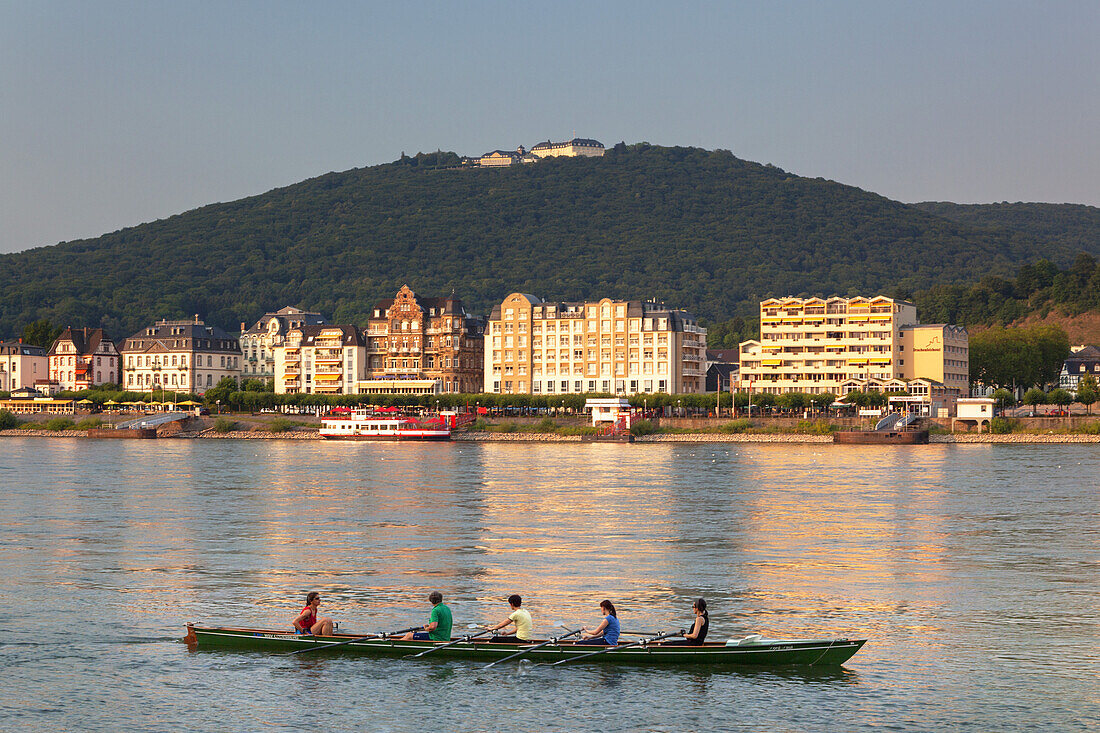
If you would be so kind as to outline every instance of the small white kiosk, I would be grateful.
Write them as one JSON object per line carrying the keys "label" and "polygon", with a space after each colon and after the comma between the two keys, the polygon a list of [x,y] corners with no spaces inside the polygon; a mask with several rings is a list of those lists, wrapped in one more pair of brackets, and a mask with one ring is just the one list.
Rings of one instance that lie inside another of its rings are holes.
{"label": "small white kiosk", "polygon": [[971,425],[975,425],[979,433],[982,432],[983,424],[988,429],[994,414],[995,400],[987,397],[979,397],[975,398],[957,398],[956,403],[956,417],[953,421],[953,430],[956,423],[966,423],[968,431]]}
{"label": "small white kiosk", "polygon": [[623,427],[628,431],[631,426],[631,408],[628,400],[624,398],[587,398],[585,405],[586,411],[591,411],[593,428],[610,423],[614,424],[624,420]]}

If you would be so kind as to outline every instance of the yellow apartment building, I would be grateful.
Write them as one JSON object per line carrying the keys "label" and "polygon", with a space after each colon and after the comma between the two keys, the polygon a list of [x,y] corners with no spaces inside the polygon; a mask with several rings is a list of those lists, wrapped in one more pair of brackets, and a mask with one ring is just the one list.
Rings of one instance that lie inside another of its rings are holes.
{"label": "yellow apartment building", "polygon": [[555,394],[600,392],[618,394],[655,393],[696,393],[704,390],[706,329],[700,327],[690,313],[653,302],[603,300],[587,302],[545,302],[531,294],[513,293],[492,311],[485,335],[485,391],[497,393]]}
{"label": "yellow apartment building", "polygon": [[287,331],[284,342],[274,347],[275,363],[275,392],[282,394],[355,394],[356,384],[364,378],[366,367],[366,344],[359,329],[352,325],[304,325]]}
{"label": "yellow apartment building", "polygon": [[876,386],[891,380],[931,379],[962,395],[968,394],[968,335],[964,328],[942,324],[920,325],[915,306],[907,301],[879,296],[844,298],[771,298],[760,303],[761,338],[740,343],[739,389],[776,394],[794,392],[846,394],[851,391]]}

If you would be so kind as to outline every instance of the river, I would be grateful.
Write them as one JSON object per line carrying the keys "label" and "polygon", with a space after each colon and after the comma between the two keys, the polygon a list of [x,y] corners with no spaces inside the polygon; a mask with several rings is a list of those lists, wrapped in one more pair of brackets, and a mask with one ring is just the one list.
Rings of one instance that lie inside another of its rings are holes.
{"label": "river", "polygon": [[[641,731],[1086,730],[1100,722],[1100,446],[940,445],[891,448],[821,445],[382,444],[212,440],[105,441],[4,437],[0,445],[4,510],[0,549],[0,664],[9,677],[0,704],[2,730],[100,730]],[[508,594],[520,593],[543,634],[556,622],[598,624],[600,599],[614,600],[625,629],[666,630],[688,626],[696,595],[710,603],[712,640],[760,633],[774,637],[867,637],[865,648],[841,669],[654,670],[598,665],[508,665],[487,670],[472,661],[378,660],[359,657],[189,651],[181,641],[186,622],[288,628],[307,591],[316,589],[344,631],[392,630],[427,620],[429,590],[440,589],[460,625],[506,618]]]}

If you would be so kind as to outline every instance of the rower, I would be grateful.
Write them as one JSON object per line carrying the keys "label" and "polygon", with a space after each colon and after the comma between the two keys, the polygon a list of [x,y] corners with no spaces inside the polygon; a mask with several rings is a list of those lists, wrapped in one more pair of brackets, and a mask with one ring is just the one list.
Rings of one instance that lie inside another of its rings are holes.
{"label": "rower", "polygon": [[408,641],[412,640],[421,641],[451,641],[452,615],[450,608],[443,603],[443,595],[437,591],[433,591],[429,596],[429,601],[433,606],[430,616],[429,623],[423,626],[420,631],[407,633],[401,640]]}
{"label": "rower", "polygon": [[495,625],[484,627],[490,630],[498,630],[510,625],[515,625],[515,634],[497,636],[491,640],[497,643],[527,643],[533,638],[532,629],[532,619],[530,613],[521,607],[523,598],[517,594],[513,594],[507,599],[511,609],[510,615],[504,620]]}
{"label": "rower", "polygon": [[582,627],[582,636],[575,644],[613,646],[617,644],[620,632],[620,625],[615,607],[610,600],[603,600],[600,604],[601,612],[605,614],[604,618],[596,629],[590,631],[587,627]]}
{"label": "rower", "polygon": [[321,600],[318,592],[312,591],[306,595],[306,605],[292,623],[296,634],[311,634],[317,636],[332,636],[334,624],[331,618],[327,617],[318,618],[317,613]]}
{"label": "rower", "polygon": [[692,609],[695,616],[691,630],[685,633],[682,640],[664,642],[665,646],[702,646],[709,630],[709,619],[706,600],[698,597],[693,603]]}

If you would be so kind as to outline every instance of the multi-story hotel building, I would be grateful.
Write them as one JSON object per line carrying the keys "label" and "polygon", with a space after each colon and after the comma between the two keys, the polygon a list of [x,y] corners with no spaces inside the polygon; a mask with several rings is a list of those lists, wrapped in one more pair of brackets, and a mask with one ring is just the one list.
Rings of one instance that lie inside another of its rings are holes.
{"label": "multi-story hotel building", "polygon": [[575,138],[565,142],[552,142],[548,140],[537,144],[531,149],[531,153],[541,158],[562,156],[567,157],[600,157],[604,155],[605,149],[601,142],[592,139]]}
{"label": "multi-story hotel building", "polygon": [[83,390],[99,384],[117,383],[121,381],[121,366],[119,353],[112,340],[103,329],[75,328],[68,327],[56,338],[49,351],[49,378],[57,382],[62,390]]}
{"label": "multi-story hotel building", "polygon": [[943,324],[919,325],[915,305],[905,301],[880,296],[872,298],[771,298],[760,303],[761,339],[740,343],[740,370],[738,385],[740,389],[776,394],[795,392],[844,394],[895,380],[928,379],[964,397],[969,389],[968,334],[964,328]]}
{"label": "multi-story hotel building", "polygon": [[484,384],[485,392],[547,394],[598,392],[621,394],[650,393],[698,393],[704,389],[706,329],[700,328],[691,314],[653,302],[603,300],[577,303],[545,302],[532,295],[513,293],[492,311],[486,333]]}
{"label": "multi-story hotel building", "polygon": [[390,383],[394,380],[406,380],[407,392],[413,382],[421,383],[414,391],[425,392],[466,393],[479,391],[482,383],[484,321],[468,314],[457,297],[419,297],[405,284],[393,298],[375,303],[366,334],[368,359],[366,378],[357,390],[363,394],[396,391]]}
{"label": "multi-story hotel building", "polygon": [[126,339],[121,350],[126,389],[140,391],[155,389],[192,392],[200,395],[225,377],[239,378],[241,354],[238,339],[233,338],[220,328],[207,325],[196,315],[193,320],[161,320]]}
{"label": "multi-story hotel building", "polygon": [[20,340],[0,342],[0,391],[8,392],[23,388],[35,388],[35,381],[48,379],[48,358],[45,349],[40,346],[25,344]]}
{"label": "multi-story hotel building", "polygon": [[357,385],[364,377],[366,361],[365,341],[359,329],[353,325],[306,325],[291,329],[282,343],[274,347],[275,361],[275,392],[283,394],[355,394]]}
{"label": "multi-story hotel building", "polygon": [[321,314],[287,306],[275,312],[268,312],[246,331],[245,323],[241,323],[241,335],[239,340],[243,357],[241,376],[245,379],[275,379],[275,357],[274,348],[282,343],[290,330],[308,325],[323,325],[328,322]]}

